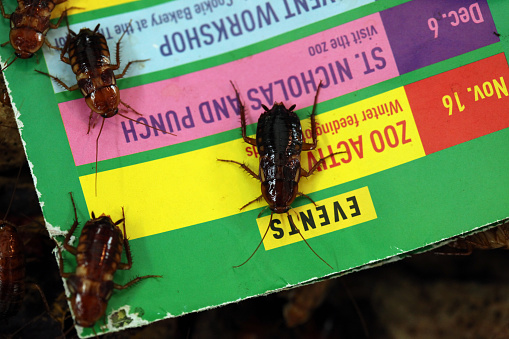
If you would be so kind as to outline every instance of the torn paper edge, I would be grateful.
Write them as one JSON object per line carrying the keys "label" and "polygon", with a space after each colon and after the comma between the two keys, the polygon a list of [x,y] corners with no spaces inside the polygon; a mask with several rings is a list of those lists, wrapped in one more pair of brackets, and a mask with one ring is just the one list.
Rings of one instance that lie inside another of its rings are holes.
{"label": "torn paper edge", "polygon": [[[38,190],[37,179],[33,171],[34,165],[28,157],[27,152],[26,143],[23,137],[23,133],[22,133],[24,125],[20,118],[21,114],[12,98],[11,91],[7,80],[4,76],[4,80],[6,87],[11,103],[12,109],[14,113],[14,118],[16,122],[20,136],[21,142],[24,149],[25,155],[29,168],[37,196],[41,211],[43,211],[44,203],[41,199],[42,195],[40,191]],[[55,239],[55,236],[59,236],[66,235],[66,231],[62,231],[60,227],[52,226],[47,220],[42,212],[46,228],[51,238]],[[3,65],[3,63],[0,56],[0,65]]]}

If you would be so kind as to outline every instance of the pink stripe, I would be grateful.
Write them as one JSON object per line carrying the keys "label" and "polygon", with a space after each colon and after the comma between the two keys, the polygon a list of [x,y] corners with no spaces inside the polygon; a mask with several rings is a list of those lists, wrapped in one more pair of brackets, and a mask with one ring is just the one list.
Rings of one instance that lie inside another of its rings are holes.
{"label": "pink stripe", "polygon": [[[324,81],[324,88],[320,91],[319,101],[325,101],[397,76],[398,72],[390,46],[379,15],[377,13],[360,19],[252,56],[205,70],[121,91],[121,98],[149,120],[151,115],[157,118],[159,112],[167,129],[166,115],[169,110],[177,113],[180,124],[180,131],[169,113],[176,137],[159,133],[156,137],[153,130],[149,130],[150,137],[144,139],[148,129],[141,125],[135,126],[137,141],[132,133],[127,133],[130,143],[126,138],[121,122],[129,129],[130,123],[119,115],[106,120],[99,144],[99,161],[145,151],[195,139],[241,127],[236,112],[235,94],[229,82],[231,79],[240,91],[242,100],[246,105],[249,124],[255,122],[262,111],[257,100],[271,108],[273,101],[284,102],[287,107],[296,104],[297,109],[312,105],[316,86],[320,80]],[[101,121],[99,116],[96,127],[87,136],[89,110],[83,99],[63,103],[59,105],[76,165],[95,162],[95,142]],[[343,35],[347,36],[350,44],[347,48],[334,48],[330,40]],[[373,35],[355,43],[353,33],[367,27]],[[190,109],[195,127],[185,129],[182,119]],[[200,113],[208,106],[213,109],[212,122],[206,124],[207,114],[204,119]],[[218,121],[214,106],[223,105],[222,98],[227,109],[228,119],[222,112]],[[345,69],[349,69],[351,77],[344,71],[342,82],[336,62]],[[310,49],[313,45],[315,52],[321,48],[321,53],[310,56]],[[136,119],[136,115],[130,111],[129,116]],[[311,81],[306,84],[302,77]],[[365,59],[369,62],[368,68]]]}

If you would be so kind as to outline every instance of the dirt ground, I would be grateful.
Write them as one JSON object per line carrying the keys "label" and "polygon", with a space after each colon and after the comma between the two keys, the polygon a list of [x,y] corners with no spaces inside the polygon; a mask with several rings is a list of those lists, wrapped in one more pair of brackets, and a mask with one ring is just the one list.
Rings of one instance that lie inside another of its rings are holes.
{"label": "dirt ground", "polygon": [[[505,266],[509,261],[509,252],[504,250],[479,250],[468,256],[447,256],[427,253],[317,284],[256,298],[214,309],[154,323],[143,328],[105,335],[104,338],[254,338],[496,338],[509,338],[509,271]],[[23,166],[8,219],[17,225],[25,248],[28,287],[23,306],[16,316],[0,321],[0,338],[77,338],[63,292],[62,282],[52,251],[54,246],[43,226],[43,220],[21,142],[9,106],[0,103],[0,219],[4,216],[12,194],[19,168]],[[39,294],[30,283],[36,283],[42,288],[51,312],[47,311]]]}

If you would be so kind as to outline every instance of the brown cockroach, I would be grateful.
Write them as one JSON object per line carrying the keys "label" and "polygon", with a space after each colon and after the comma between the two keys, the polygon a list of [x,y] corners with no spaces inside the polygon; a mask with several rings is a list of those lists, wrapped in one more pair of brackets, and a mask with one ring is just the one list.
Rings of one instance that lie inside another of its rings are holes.
{"label": "brown cockroach", "polygon": [[[110,118],[118,114],[127,119],[143,124],[120,113],[118,107],[120,103],[138,115],[142,115],[120,99],[120,93],[116,80],[124,77],[128,69],[133,63],[149,61],[147,60],[136,60],[128,62],[121,74],[114,75],[113,71],[118,70],[120,66],[120,44],[122,39],[127,31],[125,30],[116,45],[116,64],[110,64],[110,54],[106,39],[99,31],[100,24],[98,24],[93,31],[87,28],[82,28],[78,34],[69,29],[69,31],[65,45],[61,50],[60,59],[65,63],[70,65],[76,76],[77,83],[73,86],[69,86],[55,76],[36,70],[38,72],[52,78],[59,84],[69,91],[80,89],[90,110],[89,125],[88,133],[90,130],[94,112],[105,118]],[[164,131],[158,130],[166,134],[174,134]],[[155,127],[147,125],[145,126],[156,129]],[[67,52],[69,57],[64,57]]]}
{"label": "brown cockroach", "polygon": [[[10,202],[4,217],[0,222],[0,319],[8,318],[16,314],[22,305],[26,290],[26,286],[25,277],[26,277],[25,254],[23,243],[18,234],[17,227],[7,219],[14,197],[21,172],[22,167],[20,167],[16,181],[16,185],[12,194]],[[30,286],[38,290],[45,305],[47,310],[49,309],[46,299],[42,291],[38,285],[32,283]]]}
{"label": "brown cockroach", "polygon": [[[69,91],[80,89],[90,110],[88,134],[91,128],[94,113],[99,114],[103,119],[96,143],[96,187],[97,181],[98,143],[104,124],[104,119],[119,115],[125,118],[157,130],[165,134],[173,134],[135,120],[120,113],[118,107],[120,103],[138,115],[142,115],[120,99],[120,91],[115,81],[124,77],[129,67],[134,63],[149,60],[136,60],[128,62],[121,74],[114,75],[113,71],[120,68],[120,43],[127,30],[125,30],[116,45],[116,64],[110,64],[110,52],[105,38],[99,31],[100,24],[98,24],[93,31],[85,27],[77,34],[70,29],[64,46],[61,50],[60,59],[71,66],[77,80],[77,84],[69,86],[55,76],[36,70],[38,72],[52,78],[59,84]],[[69,57],[64,57],[67,52]]]}
{"label": "brown cockroach", "polygon": [[499,226],[462,238],[460,238],[446,245],[460,251],[453,252],[436,252],[437,254],[450,255],[470,255],[474,249],[488,250],[489,249],[509,249],[509,223],[506,223]]}
{"label": "brown cockroach", "polygon": [[[298,184],[301,177],[309,177],[328,157],[345,152],[337,152],[320,159],[312,168],[307,171],[301,167],[300,160],[301,152],[314,150],[317,146],[317,134],[315,113],[319,91],[321,86],[320,81],[315,95],[311,118],[312,143],[303,142],[303,135],[300,120],[294,110],[296,104],[287,109],[284,104],[275,102],[271,110],[262,104],[264,112],[260,115],[257,126],[256,139],[248,137],[246,131],[246,125],[245,108],[241,102],[239,93],[233,84],[240,110],[242,137],[245,142],[256,147],[260,156],[259,165],[259,174],[257,174],[246,165],[237,161],[218,159],[220,161],[233,163],[237,164],[253,177],[261,182],[261,195],[240,208],[241,210],[253,203],[265,199],[271,211],[271,219],[262,240],[251,256],[243,263],[235,267],[240,267],[250,260],[261,245],[268,232],[274,213],[288,213],[294,200],[298,196],[304,196],[314,203],[310,197],[298,190]],[[330,267],[333,268],[313,250],[299,230],[300,235],[307,245],[313,252],[319,258]]]}
{"label": "brown cockroach", "polygon": [[7,220],[11,205],[15,194],[16,188],[21,172],[22,167],[20,167],[10,202],[4,217],[0,222],[0,319],[7,318],[17,313],[23,302],[26,289],[25,278],[26,274],[25,265],[25,258],[23,244],[18,234],[16,226]]}
{"label": "brown cockroach", "polygon": [[0,320],[8,318],[16,314],[22,306],[26,289],[25,278],[26,274],[25,263],[25,257],[23,244],[18,234],[16,226],[7,220],[8,215],[13,202],[17,186],[21,173],[22,166],[20,166],[13,192],[6,212],[4,216],[0,221]]}
{"label": "brown cockroach", "polygon": [[[126,289],[143,279],[161,277],[157,275],[149,275],[138,277],[124,285],[120,285],[113,282],[113,276],[117,269],[128,270],[132,268],[132,258],[128,240],[126,235],[124,211],[122,207],[123,218],[114,223],[110,217],[103,214],[97,218],[92,211],[92,219],[86,222],[81,232],[77,247],[70,246],[69,242],[78,225],[77,213],[74,201],[71,193],[71,200],[74,208],[75,220],[64,241],[64,248],[76,257],[77,265],[75,273],[64,273],[62,256],[60,253],[60,271],[62,276],[67,279],[67,285],[70,292],[71,307],[77,324],[83,327],[92,327],[105,313],[108,301],[112,295],[113,289]],[[128,263],[120,263],[123,247],[125,251]],[[123,222],[123,233],[117,225]]]}
{"label": "brown cockroach", "polygon": [[58,28],[63,18],[67,16],[67,11],[73,9],[78,9],[75,7],[67,8],[62,14],[56,24],[52,24],[50,21],[51,14],[56,5],[66,2],[68,0],[18,0],[18,5],[15,11],[11,14],[6,14],[2,2],[0,1],[0,10],[3,17],[10,20],[10,28],[9,40],[1,45],[2,47],[9,43],[14,48],[16,57],[4,69],[14,62],[18,58],[25,59],[30,58],[45,44],[51,48],[55,48],[46,39],[46,35],[49,30]]}
{"label": "brown cockroach", "polygon": [[0,223],[0,319],[7,318],[17,313],[22,304],[25,293],[25,259],[22,240],[19,237],[15,225],[4,219]]}

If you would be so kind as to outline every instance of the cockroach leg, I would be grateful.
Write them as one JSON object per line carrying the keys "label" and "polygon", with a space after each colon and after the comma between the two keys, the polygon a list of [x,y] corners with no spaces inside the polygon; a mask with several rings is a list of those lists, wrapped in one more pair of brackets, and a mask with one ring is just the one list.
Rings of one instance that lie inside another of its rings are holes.
{"label": "cockroach leg", "polygon": [[[126,108],[130,109],[137,115],[142,116],[142,114],[137,111],[131,106],[124,102],[125,101],[120,100],[120,101]],[[164,132],[159,129],[155,128],[156,129],[162,132]],[[119,114],[123,117],[124,117],[126,116]],[[155,127],[149,126],[153,128]]]}
{"label": "cockroach leg", "polygon": [[341,154],[346,152],[342,151],[344,152],[337,152],[330,154],[323,158],[322,158],[314,164],[312,168],[307,171],[305,169],[301,168],[301,174],[303,177],[307,177],[311,176],[320,165],[325,163],[326,159],[333,157],[335,155]]}
{"label": "cockroach leg", "polygon": [[[112,65],[111,64],[112,69],[117,70],[120,66],[120,43],[127,31],[131,25],[131,20],[119,39],[116,44],[116,64]],[[96,32],[99,26],[99,24],[94,31],[95,32]],[[126,68],[129,66],[129,63],[127,67],[126,65]],[[126,69],[124,69],[124,71],[125,73]]]}
{"label": "cockroach leg", "polygon": [[65,55],[69,50],[70,43],[71,39],[71,33],[68,20],[66,20],[67,24],[68,32],[66,39],[66,41],[62,49],[61,50],[60,57],[61,61],[69,65],[71,65],[70,59],[65,56]]}
{"label": "cockroach leg", "polygon": [[263,195],[260,195],[260,196],[254,199],[243,206],[238,210],[242,210],[248,206],[256,202],[261,202],[263,199]]}
{"label": "cockroach leg", "polygon": [[[314,150],[317,146],[317,138],[316,117],[316,108],[318,101],[318,97],[319,93],[322,83],[322,81],[320,81],[315,95],[313,107],[312,112],[310,118],[311,122],[311,126],[312,138],[313,142],[311,143],[303,143],[302,148],[303,152],[304,151]],[[345,152],[339,152],[342,153],[347,153]]]}
{"label": "cockroach leg", "polygon": [[[64,18],[67,18],[67,12],[71,10],[78,10],[83,9],[85,8],[75,7],[68,7],[70,8],[66,8],[62,13],[59,19],[56,24],[49,22],[49,26],[51,29],[55,29],[59,27],[61,23]],[[67,1],[68,0],[63,1],[58,3],[54,1],[55,4],[58,4]],[[57,48],[56,48],[54,49],[59,49]],[[51,45],[50,46],[51,48]]]}
{"label": "cockroach leg", "polygon": [[114,288],[119,290],[126,289],[130,287],[144,279],[149,278],[162,278],[162,276],[160,275],[147,275],[145,276],[137,277],[124,285],[122,285],[114,283]]}
{"label": "cockroach leg", "polygon": [[58,47],[54,46],[50,43],[48,42],[50,41],[45,40],[44,42],[47,47],[52,49],[60,51],[61,49]]}
{"label": "cockroach leg", "polygon": [[48,303],[43,291],[42,290],[39,285],[38,285],[34,283],[30,283],[30,286],[38,291],[42,301],[45,306],[47,312],[51,315],[51,311]]}
{"label": "cockroach leg", "polygon": [[217,159],[217,161],[234,163],[239,165],[242,168],[255,179],[260,180],[260,178],[254,171],[249,168],[246,164],[238,162],[233,160]]}
{"label": "cockroach leg", "polygon": [[97,116],[93,110],[91,110],[89,117],[89,121],[87,133],[88,135],[90,132],[91,128],[94,128],[95,126],[95,121]]}
{"label": "cockroach leg", "polygon": [[[77,211],[73,197],[72,192],[70,192],[71,201],[73,206],[74,214],[74,222],[71,227],[66,236],[64,241],[64,245],[63,245],[66,250],[75,256],[76,256],[77,252],[77,248],[70,245],[69,242],[78,225],[79,224],[77,215]],[[61,264],[61,268],[63,267]],[[62,257],[61,254],[60,257]]]}
{"label": "cockroach leg", "polygon": [[123,218],[119,220],[114,224],[117,225],[121,223],[123,224],[123,242],[125,253],[126,253],[127,263],[119,263],[118,269],[127,270],[131,269],[132,265],[132,259],[130,247],[127,236],[126,232],[125,221],[125,216],[124,209],[122,206],[122,214]]}
{"label": "cockroach leg", "polygon": [[[68,273],[64,272],[64,263],[62,254],[61,249],[61,247],[57,244],[56,248],[57,248],[59,259],[59,265],[60,275],[64,278],[69,278],[71,274],[72,273]],[[75,253],[71,253],[74,254],[75,256]]]}
{"label": "cockroach leg", "polygon": [[299,192],[298,191],[297,196],[301,196],[306,198],[313,203],[313,204],[316,208],[317,205],[313,199],[307,195],[301,192]]}
{"label": "cockroach leg", "polygon": [[[128,68],[134,63],[141,62],[145,62],[151,60],[149,59],[146,59],[142,60],[135,60],[128,62],[129,63],[125,66],[123,71],[122,72],[122,73],[115,75],[116,80],[117,79],[120,79],[124,77],[127,72]],[[112,69],[115,70],[119,68],[119,64],[115,65],[112,65]],[[119,62],[119,60],[116,61]]]}
{"label": "cockroach leg", "polygon": [[[0,1],[0,10],[3,17],[10,20],[11,16],[11,15],[6,13],[4,9],[2,1]],[[10,42],[8,40],[8,42],[2,45],[2,47],[6,44]]]}
{"label": "cockroach leg", "polygon": [[235,92],[236,96],[239,106],[239,111],[241,119],[241,128],[243,140],[247,143],[253,145],[253,146],[257,146],[256,140],[247,136],[246,127],[247,123],[246,122],[245,112],[245,108],[241,101],[239,93],[235,87],[232,81],[230,81],[231,84]]}
{"label": "cockroach leg", "polygon": [[[122,222],[123,224],[124,248],[128,262],[126,263],[119,263],[118,269],[127,270],[131,269],[132,265],[132,256],[130,247],[127,235],[126,236],[125,219],[124,209],[122,206],[122,212],[123,218],[116,222],[115,224]],[[163,276],[157,275],[147,275],[145,276],[137,277],[124,285],[114,284],[114,289],[125,289],[135,284],[143,279],[150,278],[154,278],[158,277],[160,278]]]}
{"label": "cockroach leg", "polygon": [[[124,31],[122,35],[119,39],[116,44],[116,64],[112,65],[111,66],[111,70],[115,70],[119,69],[120,65],[120,43],[126,33],[131,24],[132,19],[129,23],[128,27]],[[136,60],[128,62],[121,74],[116,75],[115,77],[116,79],[120,79],[124,77],[127,71],[131,64],[138,62],[145,62],[151,60],[149,59],[145,59],[143,60]]]}
{"label": "cockroach leg", "polygon": [[55,76],[52,75],[35,69],[35,71],[39,73],[47,76],[52,78],[53,79],[60,85],[64,88],[69,91],[73,91],[78,89],[79,88],[77,84],[73,85],[74,86],[69,86],[66,84],[61,80]]}
{"label": "cockroach leg", "polygon": [[[16,55],[13,60],[10,62],[9,63],[10,57],[7,59],[6,63],[7,65],[0,70],[0,72],[2,72],[8,67],[16,60],[17,60],[18,57]],[[6,45],[4,44],[3,44],[2,47]]]}
{"label": "cockroach leg", "polygon": [[[258,218],[260,218],[267,208],[269,208],[269,206],[265,206],[260,212],[257,217]],[[255,201],[261,202],[263,199],[263,195],[254,200]],[[246,206],[247,206],[246,204],[243,208]]]}

